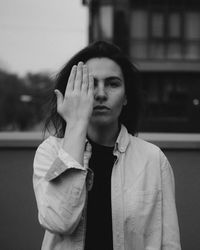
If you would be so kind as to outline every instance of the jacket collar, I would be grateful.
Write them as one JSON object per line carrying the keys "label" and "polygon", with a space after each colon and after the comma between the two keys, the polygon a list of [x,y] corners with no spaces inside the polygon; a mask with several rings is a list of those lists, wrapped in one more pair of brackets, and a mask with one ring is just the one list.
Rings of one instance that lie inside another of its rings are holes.
{"label": "jacket collar", "polygon": [[114,151],[118,150],[120,153],[124,153],[126,150],[129,143],[129,135],[127,130],[125,126],[123,125],[121,125],[120,133],[119,134],[115,144],[115,148]]}
{"label": "jacket collar", "polygon": [[[127,130],[125,126],[123,125],[121,125],[120,131],[115,144],[114,151],[114,152],[119,151],[120,153],[124,153],[126,150],[129,143],[129,135]],[[87,138],[86,139],[86,151],[91,151],[91,146]]]}

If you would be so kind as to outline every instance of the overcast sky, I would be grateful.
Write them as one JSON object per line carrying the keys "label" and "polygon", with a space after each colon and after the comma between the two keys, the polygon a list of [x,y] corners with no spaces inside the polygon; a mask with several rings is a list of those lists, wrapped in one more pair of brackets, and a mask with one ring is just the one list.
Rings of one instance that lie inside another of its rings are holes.
{"label": "overcast sky", "polygon": [[88,43],[88,8],[82,5],[82,0],[0,0],[0,67],[2,67],[9,71],[23,75],[28,72],[48,71],[55,72],[76,52]]}

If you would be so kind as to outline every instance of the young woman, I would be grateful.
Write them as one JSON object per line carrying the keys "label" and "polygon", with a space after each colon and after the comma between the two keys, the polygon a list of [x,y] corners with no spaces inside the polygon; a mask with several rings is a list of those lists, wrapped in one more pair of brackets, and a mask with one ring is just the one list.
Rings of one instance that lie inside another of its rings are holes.
{"label": "young woman", "polygon": [[140,99],[137,87],[137,70],[121,51],[118,47],[112,44],[100,41],[92,44],[80,51],[66,64],[58,75],[49,118],[46,123],[47,127],[54,127],[54,135],[47,138],[37,149],[34,161],[34,170],[33,181],[39,216],[39,221],[46,230],[42,246],[42,250],[96,250],[100,249],[111,250],[180,250],[179,230],[175,203],[174,178],[171,167],[165,156],[159,148],[134,136],[137,130],[140,104]]}

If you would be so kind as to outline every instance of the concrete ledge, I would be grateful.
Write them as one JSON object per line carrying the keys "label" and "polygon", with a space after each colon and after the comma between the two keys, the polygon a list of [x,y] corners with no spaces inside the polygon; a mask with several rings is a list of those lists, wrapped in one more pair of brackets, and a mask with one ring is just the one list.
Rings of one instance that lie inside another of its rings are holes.
{"label": "concrete ledge", "polygon": [[200,149],[200,134],[196,134],[188,133],[189,134],[183,133],[139,133],[138,137],[139,137],[145,140],[153,143],[161,148],[172,149]]}
{"label": "concrete ledge", "polygon": [[42,141],[44,137],[43,133],[41,132],[0,132],[0,146],[1,148],[6,147],[37,147]]}
{"label": "concrete ledge", "polygon": [[[160,147],[160,148],[171,149],[200,149],[200,134],[192,134],[172,133],[139,133],[138,136],[139,137],[156,145]],[[36,147],[41,143],[44,138],[44,134],[41,132],[0,132],[0,148],[13,147]]]}

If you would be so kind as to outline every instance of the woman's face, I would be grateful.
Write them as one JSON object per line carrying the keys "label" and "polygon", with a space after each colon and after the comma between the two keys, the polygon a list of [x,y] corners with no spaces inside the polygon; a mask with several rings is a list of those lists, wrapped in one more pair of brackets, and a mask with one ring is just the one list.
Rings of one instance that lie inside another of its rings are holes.
{"label": "woman's face", "polygon": [[108,58],[92,58],[87,61],[86,64],[88,67],[89,72],[94,78],[94,106],[92,115],[91,120],[91,124],[96,125],[110,125],[118,123],[119,116],[121,112],[123,105],[126,105],[127,100],[126,100],[124,79],[122,71],[119,65],[114,61]]}

